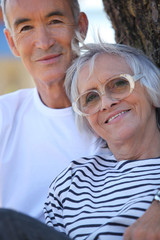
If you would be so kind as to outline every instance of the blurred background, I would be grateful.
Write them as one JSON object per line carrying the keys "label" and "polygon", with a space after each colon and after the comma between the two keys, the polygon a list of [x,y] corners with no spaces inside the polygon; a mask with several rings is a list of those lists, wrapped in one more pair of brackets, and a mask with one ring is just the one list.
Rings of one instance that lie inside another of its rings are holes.
{"label": "blurred background", "polygon": [[[0,8],[0,95],[17,90],[17,89],[34,87],[34,83],[31,77],[26,70],[22,63],[20,59],[13,56],[9,48],[3,32],[4,26],[2,18],[2,13]],[[80,6],[82,11],[83,11],[87,14],[89,21],[89,27],[87,37],[85,42],[97,42],[98,38],[98,34],[100,34],[101,38],[107,42],[111,43],[115,43],[115,34],[110,21],[107,16],[103,9],[103,5],[102,0],[79,0]]]}

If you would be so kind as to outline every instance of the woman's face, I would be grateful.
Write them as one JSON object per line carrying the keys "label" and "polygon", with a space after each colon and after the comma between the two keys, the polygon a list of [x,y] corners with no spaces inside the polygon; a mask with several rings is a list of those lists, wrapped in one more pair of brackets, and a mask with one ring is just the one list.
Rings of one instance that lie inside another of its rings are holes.
{"label": "woman's face", "polygon": [[[113,101],[103,94],[102,99],[102,106],[100,110],[96,113],[92,115],[86,117],[90,125],[95,132],[101,137],[107,141],[108,145],[118,142],[122,143],[122,142],[131,138],[136,137],[140,134],[144,135],[148,131],[152,131],[151,126],[156,126],[155,115],[155,109],[152,105],[150,99],[145,90],[141,85],[139,81],[135,82],[135,87],[133,91],[127,98],[120,100]],[[90,77],[88,79],[89,71],[89,62],[81,69],[78,79],[78,89],[80,94],[81,94],[88,90],[94,89],[101,90],[102,86],[107,80],[115,75],[124,74],[122,73],[133,75],[133,73],[130,68],[122,58],[105,54],[102,54],[97,57],[95,61],[94,70]]]}

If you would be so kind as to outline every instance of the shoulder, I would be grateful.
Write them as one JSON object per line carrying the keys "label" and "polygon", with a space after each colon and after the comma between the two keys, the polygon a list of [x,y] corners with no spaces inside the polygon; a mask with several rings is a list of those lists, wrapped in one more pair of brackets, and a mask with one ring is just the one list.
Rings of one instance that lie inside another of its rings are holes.
{"label": "shoulder", "polygon": [[53,182],[57,184],[56,185],[63,181],[67,182],[66,181],[66,180],[74,177],[76,172],[80,170],[85,170],[90,167],[93,166],[102,166],[106,167],[108,165],[114,163],[112,162],[117,162],[114,157],[113,155],[108,148],[102,149],[101,147],[101,151],[99,148],[99,150],[96,154],[85,157],[80,158],[72,161],[71,162],[67,168],[60,174],[59,174]]}
{"label": "shoulder", "polygon": [[[116,161],[114,160],[112,161],[111,157],[110,159],[111,154],[107,149],[102,153],[98,153],[100,154],[85,157],[75,160],[72,161],[69,165],[62,173],[57,176],[55,180],[51,183],[50,187],[50,191],[55,197],[56,195],[60,197],[62,201],[66,197],[68,192],[72,187],[73,184],[78,184],[79,181],[86,176],[92,178],[92,175],[98,174],[105,169],[107,165],[111,164]],[[106,154],[103,153],[105,152]]]}
{"label": "shoulder", "polygon": [[24,108],[25,104],[29,103],[32,100],[34,89],[21,89],[23,90],[19,90],[12,93],[7,94],[0,96],[0,132],[5,131],[5,127],[6,127],[12,123],[18,114],[19,114],[20,110]]}
{"label": "shoulder", "polygon": [[27,100],[28,102],[30,98],[32,98],[34,90],[35,89],[21,89],[23,90],[19,90],[12,93],[7,94],[0,96],[0,110],[1,114],[5,114],[9,113],[14,114],[15,110],[17,113],[18,108],[20,108]]}
{"label": "shoulder", "polygon": [[17,102],[17,104],[23,102],[23,100],[24,100],[28,97],[33,94],[34,89],[20,89],[22,90],[18,90],[14,92],[3,95],[0,96],[0,105],[5,104],[5,105],[10,104],[15,105]]}

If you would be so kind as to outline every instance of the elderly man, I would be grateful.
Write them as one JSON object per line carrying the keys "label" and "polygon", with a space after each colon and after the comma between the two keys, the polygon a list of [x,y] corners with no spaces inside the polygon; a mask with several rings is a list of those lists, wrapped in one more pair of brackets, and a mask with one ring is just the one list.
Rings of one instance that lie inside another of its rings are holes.
{"label": "elderly man", "polygon": [[25,66],[32,76],[36,86],[36,89],[25,89],[0,97],[0,163],[0,182],[1,186],[0,201],[3,207],[12,208],[32,216],[43,221],[43,206],[48,188],[53,178],[65,168],[71,160],[80,156],[91,154],[96,150],[95,137],[79,133],[74,122],[74,116],[63,86],[66,70],[78,53],[78,41],[75,37],[79,34],[83,40],[87,34],[88,21],[85,13],[80,12],[78,2],[74,0],[13,0],[3,0],[1,1],[6,28],[4,31],[10,47],[14,55],[21,58]]}
{"label": "elderly man", "polygon": [[48,191],[48,187],[51,182],[68,164],[72,160],[81,156],[93,155],[99,149],[96,149],[96,137],[78,131],[74,121],[74,116],[63,86],[66,71],[73,59],[78,56],[78,39],[85,39],[88,26],[88,21],[85,13],[80,12],[77,0],[1,0],[1,2],[6,29],[4,31],[10,47],[14,55],[21,58],[25,66],[33,78],[36,88],[22,90],[9,94],[0,97],[0,192],[0,201],[2,207],[15,209],[43,221],[43,205]]}

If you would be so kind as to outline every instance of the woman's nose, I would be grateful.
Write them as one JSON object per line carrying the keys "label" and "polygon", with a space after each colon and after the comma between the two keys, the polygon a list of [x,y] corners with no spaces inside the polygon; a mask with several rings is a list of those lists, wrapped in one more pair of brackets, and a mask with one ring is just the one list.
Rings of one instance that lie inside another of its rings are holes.
{"label": "woman's nose", "polygon": [[108,96],[105,94],[101,96],[101,111],[109,109],[111,107],[119,102],[119,100],[112,99]]}

